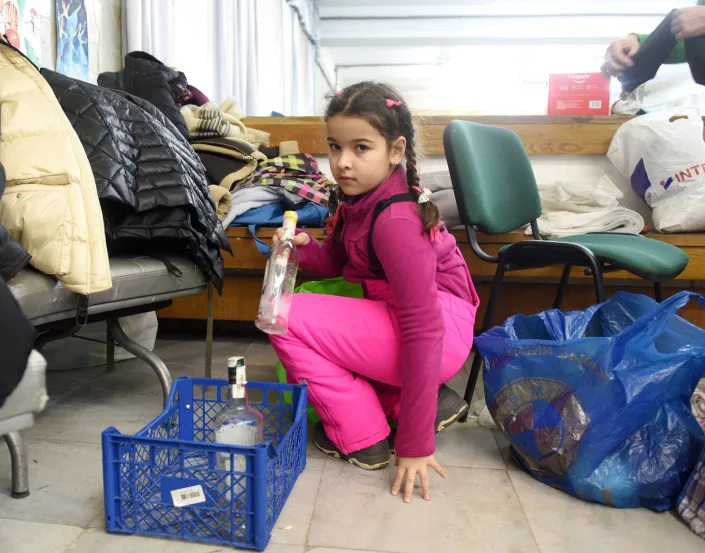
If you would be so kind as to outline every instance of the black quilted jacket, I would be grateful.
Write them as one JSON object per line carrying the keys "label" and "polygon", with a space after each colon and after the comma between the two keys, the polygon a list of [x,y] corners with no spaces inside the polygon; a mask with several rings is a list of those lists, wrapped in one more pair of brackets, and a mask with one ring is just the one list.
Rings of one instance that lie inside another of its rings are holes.
{"label": "black quilted jacket", "polygon": [[155,255],[170,252],[183,252],[191,256],[218,289],[222,291],[223,263],[220,249],[230,250],[224,230],[217,217],[214,202],[209,191],[204,167],[191,147],[157,108],[146,101],[131,95],[95,86],[43,68],[42,74],[50,84],[64,111],[77,133],[85,149],[94,174],[103,214],[110,253],[143,253]]}
{"label": "black quilted jacket", "polygon": [[189,139],[189,134],[184,117],[180,114],[179,106],[183,103],[184,95],[188,93],[188,81],[183,73],[169,68],[156,58],[147,53],[139,51],[129,52],[125,57],[125,68],[118,72],[103,72],[98,77],[98,85],[109,88],[123,91],[147,100],[158,108],[175,126],[184,138]]}

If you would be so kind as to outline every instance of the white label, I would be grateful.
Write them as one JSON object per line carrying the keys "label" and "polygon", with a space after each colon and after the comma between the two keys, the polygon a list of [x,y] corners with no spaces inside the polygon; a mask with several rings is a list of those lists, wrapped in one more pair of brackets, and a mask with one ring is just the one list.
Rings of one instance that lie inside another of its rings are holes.
{"label": "white label", "polygon": [[201,485],[197,485],[174,490],[170,492],[172,497],[173,505],[176,507],[182,507],[198,503],[205,502],[205,496]]}
{"label": "white label", "polygon": [[243,365],[242,367],[238,367],[236,375],[236,385],[244,387],[247,383],[246,378],[246,367]]}
{"label": "white label", "polygon": [[602,102],[601,101],[593,100],[594,101],[589,101],[589,109],[600,109],[601,107]]}

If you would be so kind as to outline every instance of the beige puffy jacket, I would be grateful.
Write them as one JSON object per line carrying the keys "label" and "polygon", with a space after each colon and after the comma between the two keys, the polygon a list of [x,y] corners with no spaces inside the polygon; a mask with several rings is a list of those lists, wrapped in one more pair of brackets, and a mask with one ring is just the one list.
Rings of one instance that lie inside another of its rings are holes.
{"label": "beige puffy jacket", "polygon": [[81,143],[48,84],[31,63],[0,39],[0,159],[6,171],[7,186],[0,202],[0,221],[32,256],[30,263],[39,270],[55,277],[69,290],[82,294],[94,293],[111,288],[111,281],[102,214],[92,171]]}

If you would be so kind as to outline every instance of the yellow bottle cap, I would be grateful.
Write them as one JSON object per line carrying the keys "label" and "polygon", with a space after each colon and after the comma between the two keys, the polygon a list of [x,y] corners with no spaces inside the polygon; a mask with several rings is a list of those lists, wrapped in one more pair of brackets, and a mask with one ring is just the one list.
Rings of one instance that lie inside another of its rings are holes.
{"label": "yellow bottle cap", "polygon": [[298,219],[298,215],[296,211],[285,211],[284,214],[284,219],[290,219],[295,225]]}

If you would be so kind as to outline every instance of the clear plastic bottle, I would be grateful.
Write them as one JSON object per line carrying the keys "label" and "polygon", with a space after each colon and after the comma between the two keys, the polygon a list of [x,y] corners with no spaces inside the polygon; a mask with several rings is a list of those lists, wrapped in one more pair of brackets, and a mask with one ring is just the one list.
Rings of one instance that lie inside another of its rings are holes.
{"label": "clear plastic bottle", "polygon": [[266,268],[258,314],[255,324],[262,331],[269,334],[285,334],[288,330],[288,321],[292,295],[295,284],[299,258],[298,252],[292,241],[294,237],[297,219],[297,213],[293,211],[284,212],[283,233],[282,239],[272,245]]}

